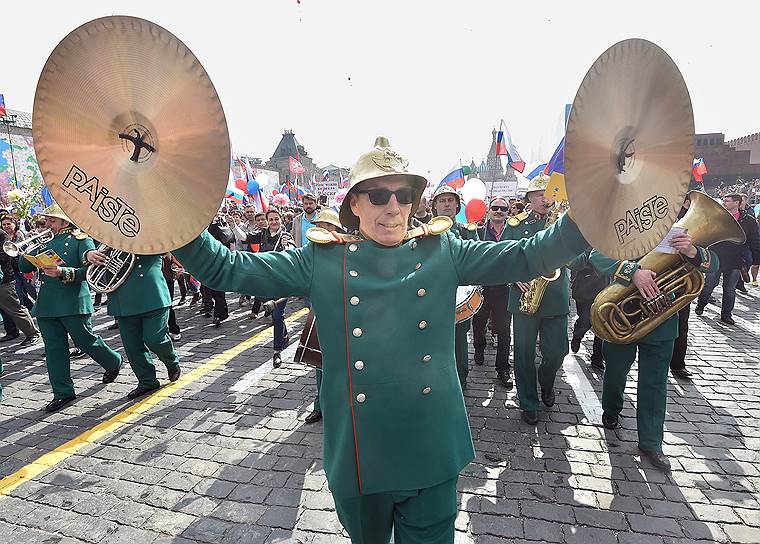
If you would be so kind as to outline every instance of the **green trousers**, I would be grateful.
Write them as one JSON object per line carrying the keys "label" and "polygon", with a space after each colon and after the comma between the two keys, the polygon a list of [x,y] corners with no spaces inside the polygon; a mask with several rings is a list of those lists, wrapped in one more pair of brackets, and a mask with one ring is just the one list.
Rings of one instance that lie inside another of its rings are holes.
{"label": "green trousers", "polygon": [[352,544],[388,544],[392,533],[394,537],[394,544],[450,544],[454,542],[455,521],[457,514],[457,477],[435,486],[419,490],[372,494],[344,499],[334,498],[339,519],[350,535]]}
{"label": "green trousers", "polygon": [[132,369],[138,380],[138,387],[147,388],[155,388],[160,385],[156,375],[156,371],[151,352],[155,353],[158,358],[164,363],[168,370],[176,369],[179,365],[179,358],[168,335],[168,320],[170,308],[167,307],[132,316],[118,316],[119,329],[124,349]]}
{"label": "green trousers", "polygon": [[469,360],[467,332],[470,330],[471,319],[455,325],[455,350],[456,366],[461,386],[463,390],[466,385],[469,369]]}
{"label": "green trousers", "polygon": [[[529,316],[517,312],[513,314],[514,358],[514,369],[520,408],[525,411],[538,411],[539,401],[537,382],[543,390],[549,390],[553,388],[556,375],[569,351],[568,344],[568,315],[544,317]],[[536,341],[539,334],[542,359],[537,371],[535,362],[536,354]]]}
{"label": "green trousers", "polygon": [[667,399],[667,385],[669,366],[673,351],[674,340],[647,341],[645,337],[643,341],[631,344],[615,344],[604,342],[603,347],[606,364],[604,375],[602,403],[604,412],[617,415],[622,411],[624,403],[624,392],[628,374],[638,352],[639,358],[636,409],[638,435],[640,447],[647,450],[661,452]]}
{"label": "green trousers", "polygon": [[38,325],[44,342],[46,363],[49,379],[54,395],[54,399],[70,397],[74,395],[74,384],[71,378],[68,336],[70,335],[76,347],[82,350],[107,371],[114,371],[121,365],[122,359],[120,355],[105,344],[101,337],[94,334],[92,330],[91,318],[90,314],[48,318],[38,318]]}
{"label": "green trousers", "polygon": [[317,390],[316,398],[314,402],[314,410],[321,411],[320,398],[320,394],[322,379],[322,370],[317,368],[316,373],[316,392]]}

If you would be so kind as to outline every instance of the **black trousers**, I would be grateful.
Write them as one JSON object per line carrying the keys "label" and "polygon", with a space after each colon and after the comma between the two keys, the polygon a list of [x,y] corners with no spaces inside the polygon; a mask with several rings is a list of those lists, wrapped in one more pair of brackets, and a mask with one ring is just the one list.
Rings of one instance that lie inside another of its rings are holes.
{"label": "black trousers", "polygon": [[509,372],[510,368],[509,361],[509,354],[511,342],[511,334],[510,330],[512,315],[507,309],[509,290],[509,286],[491,286],[483,288],[484,301],[482,307],[473,317],[473,342],[476,360],[482,361],[486,344],[486,328],[489,317],[491,318],[492,326],[497,338],[497,349],[495,367],[497,372]]}
{"label": "black trousers", "polygon": [[204,312],[211,312],[213,309],[213,317],[223,320],[228,318],[229,313],[225,296],[225,292],[214,290],[202,284],[201,289],[202,302]]}
{"label": "black trousers", "polygon": [[686,368],[685,362],[685,358],[687,350],[688,340],[688,323],[690,315],[690,305],[687,305],[678,312],[679,326],[679,334],[675,342],[672,357],[670,363],[670,370],[682,370]]}
{"label": "black trousers", "polygon": [[[582,339],[586,333],[592,328],[591,319],[591,308],[594,301],[580,301],[576,299],[576,304],[577,318],[574,324],[573,331],[573,339]],[[591,358],[592,361],[600,361],[603,359],[602,340],[594,335],[594,339]]]}
{"label": "black trousers", "polygon": [[[180,334],[181,331],[176,319],[176,315],[172,305],[169,311],[168,328],[169,334]],[[174,281],[172,277],[164,276],[170,295],[170,299],[173,300],[174,294]]]}
{"label": "black trousers", "polygon": [[[185,274],[179,274],[177,278],[177,282],[181,299],[185,299],[187,292],[187,286],[185,280]],[[173,296],[173,290],[171,287],[170,290],[171,291]],[[172,288],[174,282],[172,280]]]}

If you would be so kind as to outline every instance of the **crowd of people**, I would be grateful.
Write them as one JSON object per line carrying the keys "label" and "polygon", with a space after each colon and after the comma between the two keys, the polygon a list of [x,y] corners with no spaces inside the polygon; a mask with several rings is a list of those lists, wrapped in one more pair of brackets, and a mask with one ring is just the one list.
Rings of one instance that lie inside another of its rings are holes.
{"label": "crowd of people", "polygon": [[[637,260],[613,260],[590,248],[568,216],[554,216],[555,202],[545,196],[548,179],[542,175],[531,181],[524,198],[492,197],[485,217],[475,225],[455,221],[464,204],[460,193],[445,184],[426,199],[419,177],[408,174],[383,141],[358,161],[346,199],[338,211],[321,206],[317,196],[306,193],[297,206],[260,211],[226,202],[200,238],[168,255],[137,255],[127,281],[106,296],[106,307],[121,335],[125,357],[114,350],[92,331],[93,296],[84,277],[87,267],[103,265],[109,257],[55,204],[39,215],[21,220],[4,210],[0,240],[17,244],[49,228],[53,238],[41,247],[56,253],[61,263],[37,270],[26,258],[2,252],[0,303],[6,345],[24,332],[23,347],[43,339],[53,400],[44,409],[57,411],[77,398],[70,372],[70,358],[87,354],[104,368],[103,383],[115,381],[126,358],[138,381],[128,398],[134,399],[160,388],[153,356],[165,364],[169,381],[177,381],[182,371],[174,343],[182,339],[173,307],[188,304],[219,328],[229,316],[228,292],[241,308],[250,305],[250,319],[270,318],[274,329],[272,365],[278,369],[291,339],[283,317],[289,297],[301,297],[325,325],[320,327],[320,341],[327,356],[348,361],[348,380],[344,380],[346,363],[316,371],[315,402],[306,424],[325,419],[325,466],[340,519],[352,537],[369,527],[368,517],[389,506],[355,502],[374,494],[387,495],[413,484],[418,502],[441,511],[439,518],[414,514],[411,521],[394,518],[396,524],[429,524],[420,530],[454,531],[450,506],[435,505],[452,497],[459,472],[474,456],[461,391],[466,390],[470,364],[484,365],[488,333],[496,346],[495,365],[497,383],[508,390],[515,388],[525,424],[536,425],[541,405],[549,409],[555,404],[555,379],[569,350],[577,353],[591,326],[591,304],[609,283],[632,285],[649,301],[662,295],[653,271],[640,268]],[[640,454],[664,472],[671,466],[662,449],[669,369],[679,380],[693,378],[686,365],[689,305],[644,337],[625,345],[594,339],[589,364],[603,375],[602,425],[610,430],[619,427],[626,381],[633,362],[639,360],[637,420]],[[707,276],[694,313],[701,316],[722,275],[721,323],[732,327],[736,289],[756,289],[760,259],[759,225],[747,194],[726,193],[721,201],[746,233],[745,244],[719,243],[709,249],[696,246],[687,232],[673,237],[670,244],[683,260]],[[447,306],[457,285],[481,285],[482,305],[468,318],[452,324],[456,308]],[[399,458],[382,453],[401,441],[410,453]],[[422,408],[424,402],[432,403],[419,418],[399,419],[400,415]],[[394,289],[398,311],[388,311],[389,299],[388,285]],[[535,278],[556,272],[537,293]],[[386,377],[378,382],[374,362],[380,358]],[[571,298],[578,314],[568,336]],[[374,406],[381,399],[393,399],[392,406]],[[440,463],[428,463],[433,448]],[[469,358],[469,341],[473,341],[474,359]],[[94,303],[101,306],[103,294],[96,294]],[[540,366],[535,364],[537,346],[541,353]],[[452,369],[437,364],[451,359]],[[530,302],[536,307],[528,314],[524,309]],[[180,298],[174,302],[175,282]]]}

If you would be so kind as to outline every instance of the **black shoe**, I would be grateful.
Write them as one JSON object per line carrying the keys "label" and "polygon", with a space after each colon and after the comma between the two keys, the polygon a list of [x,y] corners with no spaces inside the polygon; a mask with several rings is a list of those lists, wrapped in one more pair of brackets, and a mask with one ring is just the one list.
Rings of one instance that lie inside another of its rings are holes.
{"label": "black shoe", "polygon": [[19,337],[20,336],[19,332],[14,335],[10,334],[5,334],[1,339],[0,337],[0,342],[5,342],[13,340]]}
{"label": "black shoe", "polygon": [[640,446],[639,448],[642,458],[646,458],[658,469],[664,472],[670,472],[671,468],[671,464],[667,456],[660,452],[653,451],[642,449]]}
{"label": "black shoe", "polygon": [[740,286],[742,287],[737,286],[736,288],[736,292],[737,291],[744,293],[744,294],[748,294],[748,291],[745,286]]}
{"label": "black shoe", "polygon": [[478,366],[482,366],[484,363],[484,355],[482,354],[475,354],[474,359],[474,364]]}
{"label": "black shoe", "polygon": [[321,420],[322,418],[322,414],[320,410],[313,410],[305,419],[305,423],[309,424],[317,422]]}
{"label": "black shoe", "polygon": [[102,380],[102,384],[109,384],[114,382],[118,376],[123,365],[123,358],[116,370],[104,372]]}
{"label": "black shoe", "polygon": [[209,311],[201,310],[201,312],[200,312],[203,316],[203,317],[207,318],[211,318],[212,316],[211,312]]}
{"label": "black shoe", "polygon": [[82,357],[86,355],[84,351],[78,348],[73,348],[75,349],[70,350],[69,355],[71,359],[81,358]]}
{"label": "black shoe", "polygon": [[274,368],[278,368],[281,366],[282,362],[281,356],[280,352],[275,352],[273,356],[273,366]]}
{"label": "black shoe", "polygon": [[181,367],[178,365],[177,367],[172,369],[168,369],[168,377],[170,381],[170,382],[174,382],[178,380],[181,374]]}
{"label": "black shoe", "polygon": [[698,303],[695,309],[695,314],[698,316],[702,316],[704,312],[704,309],[705,307],[699,304]]}
{"label": "black shoe", "polygon": [[735,321],[733,320],[732,316],[728,315],[730,316],[721,317],[720,320],[722,322],[729,325],[735,325]]}
{"label": "black shoe", "polygon": [[146,388],[142,387],[138,387],[128,393],[127,398],[131,400],[135,399],[155,391],[161,387],[159,385],[154,387]]}
{"label": "black shoe", "polygon": [[512,390],[514,385],[509,371],[505,371],[503,372],[498,372],[497,375],[498,380],[500,381],[507,390]]}
{"label": "black shoe", "polygon": [[213,323],[212,323],[214,327],[220,327],[221,323],[221,319],[217,317],[213,319]]}
{"label": "black shoe", "polygon": [[18,347],[23,347],[28,346],[34,344],[38,342],[40,338],[39,335],[35,334],[36,335],[28,336],[20,343]]}
{"label": "black shoe", "polygon": [[573,353],[577,353],[580,349],[581,343],[582,338],[578,338],[574,337],[571,339],[570,346]]}
{"label": "black shoe", "polygon": [[541,399],[545,406],[552,407],[555,403],[555,392],[553,388],[548,391],[542,389],[541,394]]}
{"label": "black shoe", "polygon": [[524,422],[530,425],[535,425],[538,421],[538,412],[535,410],[524,410],[522,413],[522,418]]}
{"label": "black shoe", "polygon": [[107,329],[110,330],[115,330],[119,328],[118,321],[115,321],[115,322],[108,326]]}
{"label": "black shoe", "polygon": [[67,404],[71,402],[76,399],[76,395],[72,396],[63,398],[55,399],[46,405],[44,409],[45,412],[53,412],[59,410]]}
{"label": "black shoe", "polygon": [[692,373],[688,370],[684,368],[682,369],[673,369],[671,370],[672,374],[676,377],[684,380],[691,381],[692,377]]}
{"label": "black shoe", "polygon": [[605,364],[602,358],[595,358],[592,356],[590,363],[592,367],[593,367],[599,370],[604,370],[605,368]]}
{"label": "black shoe", "polygon": [[619,416],[611,414],[604,412],[602,416],[602,424],[606,429],[613,430],[619,427]]}

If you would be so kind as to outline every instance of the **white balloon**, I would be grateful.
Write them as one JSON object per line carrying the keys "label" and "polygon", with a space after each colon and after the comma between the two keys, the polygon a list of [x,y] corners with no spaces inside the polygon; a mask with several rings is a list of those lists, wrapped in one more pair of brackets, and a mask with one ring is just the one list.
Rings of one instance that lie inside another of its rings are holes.
{"label": "white balloon", "polygon": [[265,187],[269,184],[270,180],[268,175],[265,173],[258,173],[256,180],[259,184],[259,187],[263,189]]}
{"label": "white balloon", "polygon": [[473,194],[472,198],[479,199],[485,201],[487,193],[487,189],[484,183],[478,178],[472,178],[466,181],[465,186],[469,185],[471,194]]}

